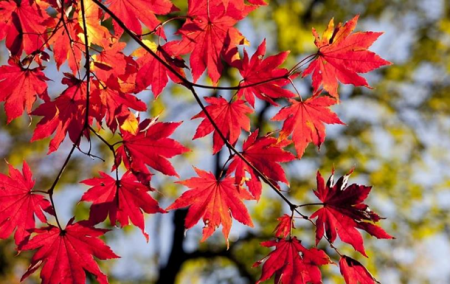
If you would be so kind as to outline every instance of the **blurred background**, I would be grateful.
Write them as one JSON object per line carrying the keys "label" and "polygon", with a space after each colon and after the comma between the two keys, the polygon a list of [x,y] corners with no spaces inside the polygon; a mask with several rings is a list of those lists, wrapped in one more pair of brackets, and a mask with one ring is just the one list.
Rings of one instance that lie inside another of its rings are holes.
{"label": "blurred background", "polygon": [[[334,166],[338,177],[355,167],[349,182],[374,186],[367,202],[372,210],[387,218],[380,223],[396,240],[377,240],[364,233],[368,260],[356,253],[350,246],[337,242],[336,247],[359,261],[382,283],[450,283],[450,115],[450,2],[443,0],[396,0],[392,1],[358,0],[289,1],[277,0],[251,13],[250,17],[239,23],[238,27],[252,44],[246,48],[251,55],[263,39],[267,39],[269,56],[288,49],[291,53],[285,65],[288,68],[315,51],[311,30],[313,26],[321,34],[332,17],[336,22],[344,22],[359,14],[360,18],[356,31],[384,31],[384,35],[370,49],[394,64],[365,76],[374,90],[349,86],[340,86],[341,104],[332,108],[348,126],[327,125],[327,139],[319,151],[310,145],[302,159],[283,166],[291,183],[290,189],[282,188],[296,203],[314,202],[315,176],[317,169],[327,178]],[[150,236],[148,244],[139,230],[129,226],[123,230],[112,227],[105,240],[122,259],[100,262],[101,269],[108,275],[111,283],[255,283],[262,269],[251,267],[253,263],[267,255],[271,249],[261,247],[258,243],[272,238],[277,218],[290,210],[266,187],[259,202],[247,202],[256,228],[247,228],[234,221],[230,238],[231,246],[227,251],[223,237],[218,231],[207,241],[201,244],[201,223],[185,233],[183,224],[186,211],[180,210],[168,214],[147,216],[146,229]],[[192,142],[192,134],[200,120],[189,121],[200,109],[184,87],[171,85],[155,102],[150,90],[138,95],[149,104],[148,116],[160,115],[162,121],[185,121],[173,136],[194,151],[172,160],[181,178],[186,179],[194,175],[192,165],[205,170],[216,171],[226,159],[227,153],[211,156],[211,136]],[[25,116],[6,126],[4,112],[0,111],[0,172],[5,173],[7,169],[4,159],[19,168],[25,159],[33,170],[37,188],[46,189],[53,180],[71,145],[70,141],[65,141],[58,152],[46,157],[48,139],[29,144],[32,130],[39,119]],[[78,183],[103,171],[108,172],[112,164],[110,153],[94,140],[95,153],[107,159],[105,164],[79,153],[75,155],[57,188],[56,208],[64,224],[74,215],[80,220],[88,216],[88,205],[77,203],[87,187]],[[24,252],[17,256],[12,240],[0,241],[0,283],[16,283],[29,264],[30,252]],[[175,179],[157,174],[151,183],[159,191],[154,195],[164,208],[187,189],[174,183]],[[269,120],[279,110],[261,102],[252,117],[253,127],[262,129],[262,133],[278,129],[282,126]],[[306,222],[298,219],[294,233],[308,247],[314,246],[314,229]],[[51,61],[45,73],[57,84],[48,88],[50,96],[55,97],[62,91],[61,76]],[[324,283],[344,283],[337,266],[330,265],[322,268]],[[294,80],[304,98],[311,96],[310,78]],[[236,70],[229,69],[221,81],[222,85],[236,85],[240,79]],[[229,98],[232,94],[228,92],[200,92],[204,96],[219,95]],[[2,65],[7,61],[7,51],[2,44],[0,51]],[[318,245],[338,261],[333,251],[322,242]],[[118,138],[105,131],[101,134],[111,141]],[[24,283],[40,283],[37,274]],[[174,1],[182,10],[188,6],[185,2]],[[130,53],[138,46],[131,44],[126,51]],[[168,35],[176,26],[167,26]],[[89,147],[86,142],[81,149]]]}

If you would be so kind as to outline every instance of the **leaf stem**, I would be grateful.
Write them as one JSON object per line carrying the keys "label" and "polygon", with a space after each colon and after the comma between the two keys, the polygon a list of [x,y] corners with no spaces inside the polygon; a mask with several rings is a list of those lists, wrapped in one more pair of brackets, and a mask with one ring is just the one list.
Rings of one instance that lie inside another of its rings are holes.
{"label": "leaf stem", "polygon": [[226,161],[223,165],[220,172],[218,179],[220,179],[222,177],[225,170],[226,165],[229,163],[234,156],[234,154],[230,153],[230,155]]}
{"label": "leaf stem", "polygon": [[48,191],[38,190],[31,190],[31,193],[38,193],[49,194],[49,192]]}
{"label": "leaf stem", "polygon": [[[115,164],[116,158],[116,153],[114,147],[117,143],[111,144],[108,142],[100,135],[90,126],[89,127],[90,131],[102,141],[109,149],[112,153],[113,154],[114,162]],[[118,168],[116,164],[115,168],[116,182],[119,182],[119,177]]]}
{"label": "leaf stem", "polygon": [[54,181],[52,185],[48,191],[50,201],[54,210],[55,214],[55,218],[58,226],[61,231],[63,230],[59,221],[53,197],[54,191],[55,188],[61,177],[71,158],[73,153],[79,142],[82,136],[84,130],[82,130],[79,135],[76,142],[73,145],[61,168]]}
{"label": "leaf stem", "polygon": [[297,205],[298,209],[299,207],[314,206],[320,206],[325,204],[323,203],[307,203],[305,204]]}

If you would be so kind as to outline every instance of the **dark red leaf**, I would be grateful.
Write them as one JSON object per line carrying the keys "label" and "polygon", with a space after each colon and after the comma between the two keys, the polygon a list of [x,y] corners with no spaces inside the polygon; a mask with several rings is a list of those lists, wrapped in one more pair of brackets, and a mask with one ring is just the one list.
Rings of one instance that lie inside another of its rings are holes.
{"label": "dark red leaf", "polygon": [[343,276],[345,280],[346,284],[374,284],[379,283],[368,271],[362,264],[355,260],[349,257],[344,255],[339,261],[340,271]]}
{"label": "dark red leaf", "polygon": [[325,232],[327,237],[330,242],[334,242],[338,234],[342,241],[350,244],[359,252],[365,256],[367,256],[364,249],[363,240],[361,235],[356,228],[364,229],[370,234],[380,238],[392,239],[393,237],[389,235],[381,228],[369,222],[376,222],[380,220],[379,216],[371,211],[363,201],[368,197],[371,187],[354,184],[347,186],[347,183],[350,173],[342,177],[335,183],[333,173],[330,177],[326,185],[321,175],[317,171],[317,190],[313,192],[325,205],[310,216],[312,219],[317,217],[316,226],[316,244],[321,240]]}

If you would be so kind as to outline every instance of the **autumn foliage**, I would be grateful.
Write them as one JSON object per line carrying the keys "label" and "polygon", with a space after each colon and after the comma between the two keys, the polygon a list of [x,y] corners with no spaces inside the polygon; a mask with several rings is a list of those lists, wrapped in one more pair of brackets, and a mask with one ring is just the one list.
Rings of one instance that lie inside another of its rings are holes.
{"label": "autumn foliage", "polygon": [[[18,252],[32,249],[35,253],[22,279],[39,270],[42,283],[85,283],[87,273],[93,274],[100,283],[108,283],[107,277],[101,272],[96,261],[119,257],[99,238],[109,231],[100,227],[106,219],[123,227],[131,224],[139,228],[148,240],[144,225],[144,214],[158,214],[181,208],[189,208],[184,227],[188,229],[203,221],[203,241],[210,237],[220,226],[227,245],[233,219],[253,228],[251,216],[246,206],[246,202],[258,202],[263,190],[273,190],[287,204],[290,211],[279,218],[279,224],[274,231],[274,239],[263,242],[262,246],[273,249],[266,258],[256,262],[254,266],[262,266],[261,282],[274,277],[276,283],[322,283],[320,266],[338,264],[346,283],[376,283],[375,279],[358,261],[340,253],[334,242],[338,238],[366,257],[361,230],[379,239],[393,238],[377,224],[382,219],[364,203],[371,190],[370,186],[347,184],[350,173],[334,181],[333,173],[326,183],[317,171],[316,204],[302,204],[279,191],[281,184],[290,185],[282,164],[301,158],[310,143],[320,148],[326,137],[326,124],[344,124],[330,108],[339,102],[338,82],[371,88],[361,74],[391,64],[368,49],[381,34],[376,32],[355,32],[358,15],[344,24],[335,25],[332,19],[321,37],[313,28],[317,52],[308,56],[289,69],[282,67],[289,54],[288,50],[274,55],[267,54],[266,42],[250,43],[236,25],[254,10],[266,3],[261,0],[244,1],[188,0],[188,11],[181,11],[168,0],[61,0],[0,0],[0,40],[4,40],[10,56],[8,64],[0,67],[0,102],[4,102],[7,124],[25,114],[39,120],[30,142],[51,137],[47,154],[58,151],[62,142],[67,139],[74,143],[49,190],[35,188],[31,170],[25,161],[21,172],[9,164],[9,174],[0,174],[0,238],[5,239],[13,235]],[[191,139],[212,139],[212,155],[224,150],[230,154],[220,173],[216,175],[195,164],[196,176],[176,182],[187,189],[167,208],[161,208],[153,196],[152,175],[179,176],[170,159],[196,149],[189,149],[170,137],[184,122],[159,122],[158,117],[143,119],[136,113],[147,111],[147,106],[135,96],[142,91],[150,89],[156,99],[170,82],[183,86],[196,100],[200,111],[191,119],[200,122]],[[80,182],[90,187],[80,199],[91,207],[88,220],[70,220],[67,225],[59,222],[53,195],[66,166],[82,141],[97,139],[109,149],[114,159],[110,173],[99,172],[97,176]],[[268,102],[279,111],[270,120],[279,122],[280,131],[264,134],[252,126],[250,117],[258,100]],[[47,62],[53,60],[59,69],[67,63],[67,72],[61,82],[65,90],[56,96],[47,92],[49,84],[59,84],[44,75]],[[315,226],[316,244],[301,244],[293,223],[297,217]],[[237,86],[223,87],[219,84],[225,67],[237,70],[242,79]],[[312,79],[313,94],[299,94],[294,82],[310,75]],[[230,97],[198,96],[197,89],[228,90]],[[338,259],[333,259],[315,246],[324,241],[337,252]],[[121,136],[119,143],[110,142],[100,134],[100,130]],[[165,26],[172,21],[178,21],[181,27],[169,36]],[[124,51],[127,46],[125,36],[140,46],[129,54]],[[318,209],[309,217],[300,211],[306,205]],[[205,73],[212,85],[197,84]],[[248,45],[257,50],[251,55],[243,45]],[[111,18],[112,26],[105,24]],[[159,15],[166,15],[162,22]]]}

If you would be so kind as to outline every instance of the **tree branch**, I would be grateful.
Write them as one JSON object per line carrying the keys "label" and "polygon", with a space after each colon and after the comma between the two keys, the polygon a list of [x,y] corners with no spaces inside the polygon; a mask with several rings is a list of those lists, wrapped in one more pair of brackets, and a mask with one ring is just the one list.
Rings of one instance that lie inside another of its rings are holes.
{"label": "tree branch", "polygon": [[218,87],[198,85],[191,82],[185,78],[180,74],[171,66],[161,58],[147,46],[143,43],[141,39],[124,24],[111,10],[98,0],[91,0],[102,9],[134,40],[149,53],[160,63],[182,81],[183,85],[190,90],[195,99],[202,110],[203,111],[215,130],[223,141],[229,150],[243,160],[250,168],[256,172],[258,176],[276,192],[276,194],[288,204],[291,210],[296,210],[296,212],[305,219],[309,220],[309,218],[297,210],[297,205],[293,204],[287,197],[283,195],[273,183],[257,168],[240,153],[228,140],[220,130],[214,120],[208,112],[197,93],[195,87],[214,89],[238,90],[244,88],[250,87],[276,80],[288,78],[292,71],[298,68],[306,60],[316,55],[310,55],[295,65],[291,71],[280,77],[272,78],[269,80],[265,80],[261,82],[243,86],[229,87]]}

